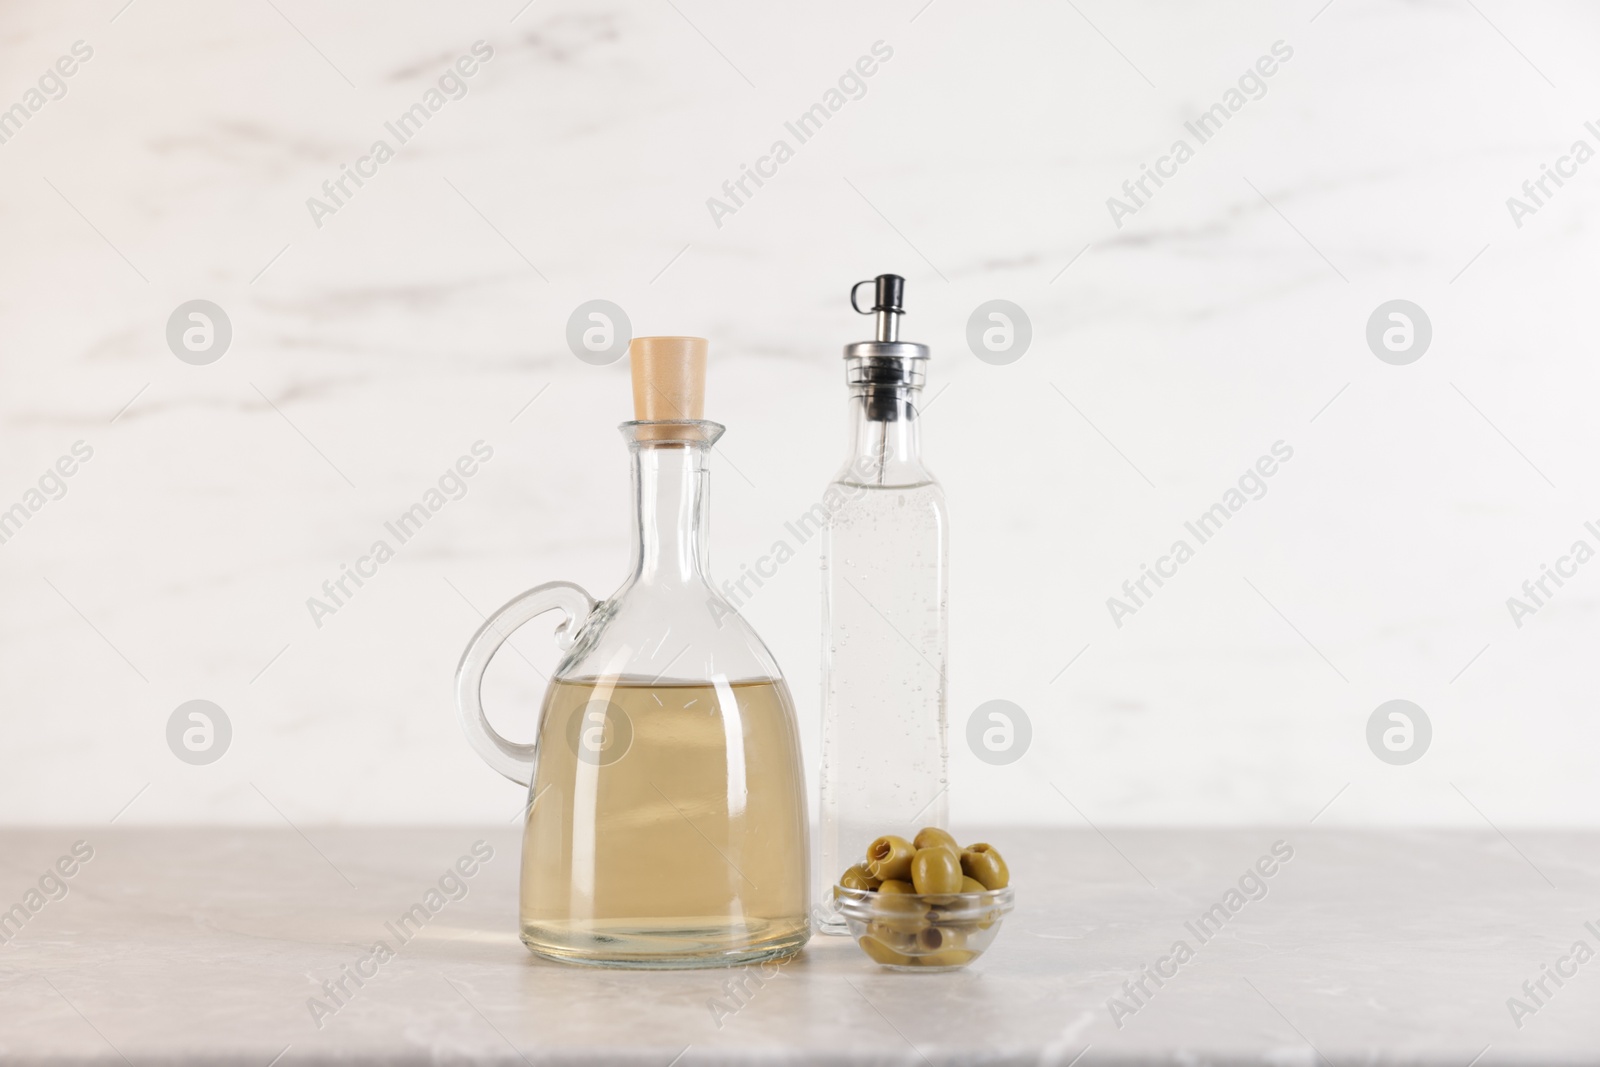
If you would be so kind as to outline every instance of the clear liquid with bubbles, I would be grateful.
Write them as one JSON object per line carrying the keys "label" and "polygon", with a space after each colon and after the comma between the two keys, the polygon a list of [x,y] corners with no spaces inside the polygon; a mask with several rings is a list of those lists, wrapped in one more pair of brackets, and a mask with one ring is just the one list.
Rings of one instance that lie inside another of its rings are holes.
{"label": "clear liquid with bubbles", "polygon": [[[824,646],[824,728],[816,899],[831,910],[832,887],[846,868],[862,860],[869,841],[887,832],[911,836],[921,825],[947,825],[948,746],[946,720],[946,683],[948,522],[942,488],[932,481],[903,486],[879,486],[837,481],[829,490],[841,493],[845,502],[832,516],[823,553],[825,604]],[[834,918],[821,924],[826,933],[844,932],[843,922]]]}

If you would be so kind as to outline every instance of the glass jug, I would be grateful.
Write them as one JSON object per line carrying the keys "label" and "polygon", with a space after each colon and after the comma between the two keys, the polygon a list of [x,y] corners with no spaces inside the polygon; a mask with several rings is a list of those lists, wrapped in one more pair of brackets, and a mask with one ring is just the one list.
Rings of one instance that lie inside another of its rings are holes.
{"label": "glass jug", "polygon": [[[807,813],[801,755],[793,705],[779,669],[763,643],[712,584],[707,575],[708,458],[723,426],[695,419],[643,419],[620,426],[632,457],[633,513],[632,572],[613,596],[597,604],[577,585],[554,581],[525,592],[489,617],[463,655],[457,676],[457,703],[470,742],[494,769],[529,788],[521,870],[520,923],[522,941],[539,956],[572,963],[636,967],[701,967],[743,963],[794,954],[809,938]],[[550,610],[563,615],[555,635],[565,653],[549,682],[534,745],[513,744],[496,733],[485,717],[479,691],[488,662],[517,627]],[[633,342],[636,408],[643,415],[664,413],[648,387],[641,399],[638,381],[652,370],[681,375],[697,341],[702,376],[705,342],[686,338],[639,338]],[[689,399],[668,389],[667,413],[699,412],[698,387],[691,382]]]}

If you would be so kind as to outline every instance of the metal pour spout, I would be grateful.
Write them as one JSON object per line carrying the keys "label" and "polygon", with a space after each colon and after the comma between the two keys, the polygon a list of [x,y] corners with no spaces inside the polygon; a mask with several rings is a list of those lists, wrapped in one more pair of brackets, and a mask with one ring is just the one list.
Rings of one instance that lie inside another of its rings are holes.
{"label": "metal pour spout", "polygon": [[[926,345],[901,341],[899,337],[900,319],[904,312],[904,277],[892,274],[884,274],[855,284],[850,293],[852,307],[858,314],[873,314],[874,320],[874,340],[853,343],[845,347],[847,382],[867,400],[867,417],[874,422],[893,422],[909,416],[912,393],[921,387],[925,379],[925,362],[931,353]],[[857,296],[858,291],[865,285],[873,285],[874,297],[870,308],[861,308]]]}

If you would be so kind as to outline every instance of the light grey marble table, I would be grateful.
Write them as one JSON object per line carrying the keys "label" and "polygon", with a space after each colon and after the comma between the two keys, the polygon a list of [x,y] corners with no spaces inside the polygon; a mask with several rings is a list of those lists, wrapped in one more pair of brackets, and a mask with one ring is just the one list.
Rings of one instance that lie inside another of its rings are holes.
{"label": "light grey marble table", "polygon": [[[992,951],[964,973],[907,976],[877,969],[847,939],[821,938],[764,983],[735,972],[595,971],[534,960],[514,935],[518,837],[513,829],[209,830],[103,827],[0,830],[0,908],[12,909],[0,935],[0,1063],[491,1063],[683,1065],[748,1062],[839,1063],[1320,1064],[1600,1064],[1600,962],[1573,947],[1600,949],[1600,836],[1576,833],[1359,832],[1333,829],[1094,831],[984,830],[1009,853],[1019,901]],[[438,906],[403,942],[392,925],[416,903]],[[427,897],[462,857],[473,874]],[[378,940],[396,949],[391,959],[371,955]]]}

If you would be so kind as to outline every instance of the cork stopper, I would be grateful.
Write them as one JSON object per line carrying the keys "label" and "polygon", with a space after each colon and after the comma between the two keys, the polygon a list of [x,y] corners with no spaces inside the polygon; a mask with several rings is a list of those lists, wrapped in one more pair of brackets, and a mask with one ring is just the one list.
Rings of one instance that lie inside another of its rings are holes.
{"label": "cork stopper", "polygon": [[[629,349],[632,376],[635,419],[642,422],[702,419],[708,342],[701,337],[636,337],[631,341]],[[641,439],[672,440],[682,435],[669,427],[661,427],[658,433],[640,433]]]}

